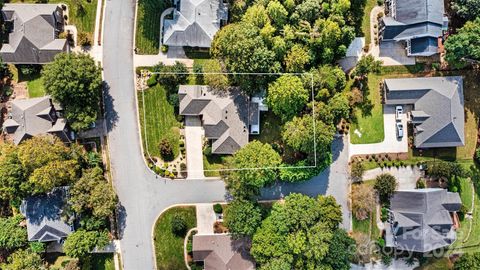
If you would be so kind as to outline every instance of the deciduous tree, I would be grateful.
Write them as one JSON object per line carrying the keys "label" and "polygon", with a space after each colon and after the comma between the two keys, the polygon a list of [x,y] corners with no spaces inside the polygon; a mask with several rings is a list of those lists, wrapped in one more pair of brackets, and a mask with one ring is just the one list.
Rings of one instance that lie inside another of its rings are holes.
{"label": "deciduous tree", "polygon": [[12,250],[27,245],[27,233],[26,228],[20,226],[20,222],[24,219],[21,215],[16,215],[16,216],[4,218],[0,218],[0,249]]}
{"label": "deciduous tree", "polygon": [[368,55],[366,56],[362,56],[362,57],[358,62],[353,72],[354,75],[362,78],[366,77],[369,73],[379,73],[381,70],[382,61],[376,60],[375,59],[372,55]]}
{"label": "deciduous tree", "polygon": [[364,184],[356,184],[352,185],[351,196],[351,209],[357,220],[364,220],[368,218],[372,211],[375,211],[375,194],[373,189],[371,186]]}
{"label": "deciduous tree", "polygon": [[453,10],[461,17],[466,20],[474,20],[479,17],[480,17],[480,0],[457,0],[453,1],[452,6]]}
{"label": "deciduous tree", "polygon": [[311,61],[311,57],[309,51],[305,47],[298,44],[295,44],[290,50],[285,57],[284,61],[286,69],[287,72],[298,73],[299,73],[304,71],[307,64]]}
{"label": "deciduous tree", "polygon": [[335,130],[333,126],[325,124],[322,120],[315,120],[315,131],[314,128],[314,120],[312,115],[307,114],[300,117],[295,117],[290,121],[285,124],[282,133],[282,137],[285,143],[295,150],[307,153],[314,153],[316,148],[317,153],[324,153],[329,151],[331,143],[332,143]]}
{"label": "deciduous tree", "polygon": [[76,258],[81,258],[85,256],[96,248],[102,249],[108,244],[110,240],[108,236],[107,232],[88,231],[82,230],[77,230],[68,236],[65,241],[63,247],[64,252],[68,256]]}
{"label": "deciduous tree", "polygon": [[44,66],[42,72],[43,80],[46,91],[50,95],[64,107],[64,114],[74,130],[79,130],[88,128],[90,124],[96,120],[101,98],[102,82],[101,70],[90,56],[86,54],[66,53],[56,54],[53,62]]}
{"label": "deciduous tree", "polygon": [[241,199],[237,199],[228,204],[226,209],[224,217],[224,221],[225,225],[229,228],[230,233],[235,237],[242,237],[247,236],[251,237],[259,226],[261,222],[262,218],[261,210],[259,206],[250,201],[245,200]]}
{"label": "deciduous tree", "polygon": [[267,103],[269,107],[274,113],[285,121],[289,120],[304,108],[309,98],[308,90],[305,89],[300,78],[292,75],[283,75],[274,82],[270,84],[268,88]]}
{"label": "deciduous tree", "polygon": [[480,61],[480,45],[478,41],[478,37],[480,36],[480,17],[472,21],[467,22],[461,29],[459,29],[457,34],[452,35],[447,39],[445,43],[445,47],[446,53],[445,58],[449,64],[455,67],[460,67],[464,65],[469,62],[473,62],[478,64],[478,61]]}
{"label": "deciduous tree", "polygon": [[392,175],[387,173],[384,173],[376,177],[374,187],[378,194],[379,195],[380,201],[386,203],[394,193],[397,189],[398,185],[396,178]]}
{"label": "deciduous tree", "polygon": [[27,249],[25,250],[18,250],[8,257],[8,264],[1,265],[1,269],[6,270],[44,270],[47,268],[43,264],[42,260],[39,254],[38,254]]}

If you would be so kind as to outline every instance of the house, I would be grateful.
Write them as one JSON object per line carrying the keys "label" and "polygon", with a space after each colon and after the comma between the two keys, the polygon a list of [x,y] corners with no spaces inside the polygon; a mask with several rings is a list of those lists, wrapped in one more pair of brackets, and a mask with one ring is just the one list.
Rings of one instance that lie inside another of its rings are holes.
{"label": "house", "polygon": [[56,105],[48,95],[44,97],[16,100],[12,101],[11,106],[7,115],[7,118],[3,124],[3,128],[8,138],[13,141],[13,143],[17,145],[24,140],[35,136],[48,134],[55,135],[65,142],[71,142],[74,138],[74,134],[70,129],[65,118],[62,115],[62,109],[57,103]]}
{"label": "house", "polygon": [[68,192],[68,187],[60,187],[54,189],[52,192],[42,195],[30,197],[23,201],[20,208],[21,213],[26,217],[28,241],[49,242],[60,242],[70,234],[73,232],[73,227],[66,222],[62,216],[63,209],[66,203]]}
{"label": "house", "polygon": [[64,25],[63,10],[59,5],[53,4],[5,4],[1,12],[3,16],[5,31],[9,34],[3,35],[9,38],[3,45],[0,51],[0,55],[4,62],[16,64],[43,64],[53,61],[55,55],[59,53],[67,51],[67,40],[59,38],[59,34],[64,31]]}
{"label": "house", "polygon": [[385,79],[383,85],[385,96],[385,104],[390,105],[406,105],[409,117],[409,121],[413,125],[413,129],[415,138],[414,143],[417,148],[454,147],[465,145],[464,126],[464,111],[463,82],[462,77],[456,76],[449,77],[436,77],[414,78],[392,79]]}
{"label": "house", "polygon": [[439,188],[429,188],[427,189],[421,189],[397,191],[390,200],[389,218],[385,225],[386,235],[386,246],[395,248],[400,250],[418,252],[422,253],[449,246],[456,240],[455,224],[458,220],[455,213],[460,210],[462,203],[458,193],[448,192],[447,190]]}
{"label": "house", "polygon": [[248,143],[250,134],[259,134],[260,130],[260,111],[265,111],[269,109],[263,104],[263,98],[255,97],[251,99],[238,89],[232,88],[225,92],[213,90],[209,86],[193,85],[181,85],[178,92],[180,101],[179,110],[180,115],[186,116],[186,123],[197,118],[203,127],[205,133],[205,137],[212,141],[212,153],[217,154],[232,154]]}
{"label": "house", "polygon": [[408,56],[431,56],[437,54],[439,49],[439,42],[441,45],[443,32],[448,29],[448,19],[444,14],[444,0],[385,0],[385,17],[382,18],[379,25],[379,35],[381,43],[388,42],[401,42],[405,44]]}
{"label": "house", "polygon": [[255,269],[255,263],[248,250],[249,244],[246,239],[240,239],[236,240],[232,239],[230,235],[226,234],[218,234],[214,235],[197,235],[193,236],[193,245],[192,249],[193,253],[193,258],[194,262],[203,261],[205,270],[226,270],[230,269],[241,270],[251,270]]}
{"label": "house", "polygon": [[228,5],[221,0],[174,0],[173,19],[165,19],[163,22],[163,44],[170,46],[182,46],[193,47],[210,48],[214,36],[221,26],[226,24],[228,17]]}

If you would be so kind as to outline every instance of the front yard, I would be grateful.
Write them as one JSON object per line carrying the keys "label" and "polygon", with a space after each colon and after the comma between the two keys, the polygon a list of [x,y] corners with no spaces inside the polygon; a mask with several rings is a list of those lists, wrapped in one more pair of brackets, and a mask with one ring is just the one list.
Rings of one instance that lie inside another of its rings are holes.
{"label": "front yard", "polygon": [[138,103],[140,121],[144,147],[148,151],[151,156],[160,156],[159,144],[161,139],[165,136],[167,136],[173,132],[172,128],[176,128],[180,127],[180,122],[177,121],[174,110],[174,107],[169,102],[168,103],[166,89],[158,84],[138,94]]}
{"label": "front yard", "polygon": [[159,54],[160,38],[160,18],[163,11],[173,5],[170,0],[138,0],[137,12],[136,29],[135,45],[138,50],[137,54]]}
{"label": "front yard", "polygon": [[191,206],[192,207],[176,207],[168,209],[160,216],[155,225],[154,232],[154,239],[153,237],[157,265],[157,269],[161,270],[178,269],[185,269],[184,254],[184,247],[183,247],[185,235],[181,236],[175,235],[172,230],[172,220],[175,215],[180,215],[185,219],[187,226],[185,233],[196,226],[196,212],[195,207]]}

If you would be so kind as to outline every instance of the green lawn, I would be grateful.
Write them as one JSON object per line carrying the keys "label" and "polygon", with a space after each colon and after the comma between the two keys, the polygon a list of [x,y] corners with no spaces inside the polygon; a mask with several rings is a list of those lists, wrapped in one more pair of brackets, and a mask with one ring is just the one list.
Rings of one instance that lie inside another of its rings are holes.
{"label": "green lawn", "polygon": [[138,50],[137,54],[159,54],[160,34],[160,18],[163,11],[172,6],[171,0],[139,0],[137,8],[136,34],[135,41],[135,45]]}
{"label": "green lawn", "polygon": [[174,207],[166,211],[160,216],[155,225],[154,232],[154,242],[157,266],[157,270],[185,269],[183,246],[184,242],[184,236],[182,237],[177,236],[172,233],[171,221],[174,215],[177,214],[184,216],[187,222],[188,230],[196,226],[196,216],[195,207]]}
{"label": "green lawn", "polygon": [[[364,104],[359,107],[354,109],[355,120],[350,127],[350,139],[352,144],[359,144],[378,143],[384,140],[383,106],[382,107],[379,84],[383,79],[381,75],[370,74],[368,78],[368,92],[365,98]],[[354,133],[356,129],[361,133],[361,137]]]}
{"label": "green lawn", "polygon": [[257,140],[261,142],[270,144],[277,143],[282,143],[281,131],[282,133],[282,123],[279,117],[275,115],[271,110],[267,112],[262,112],[260,120],[261,124],[260,129],[260,135],[251,135],[249,140]]}
{"label": "green lawn", "polygon": [[[207,177],[220,177],[220,170],[224,168],[223,160],[223,156],[214,154],[214,155],[205,156],[205,154],[203,158],[204,168],[204,175]],[[208,170],[212,170],[213,171],[208,171]]]}
{"label": "green lawn", "polygon": [[375,0],[366,0],[364,9],[364,13],[362,19],[361,28],[363,35],[365,38],[365,44],[370,44],[371,40],[370,23],[370,14],[372,9],[377,5],[377,1]]}
{"label": "green lawn", "polygon": [[453,269],[453,264],[448,257],[444,257],[440,258],[429,258],[427,262],[421,266],[415,268],[414,270],[446,270]]}
{"label": "green lawn", "polygon": [[[69,14],[68,24],[75,25],[79,31],[86,32],[93,34],[95,26],[96,9],[97,5],[97,0],[89,0],[91,1],[83,0],[47,0],[47,3],[63,3],[67,5],[70,9]],[[10,0],[10,3],[38,3],[38,0]],[[80,3],[82,8],[79,8],[79,5],[75,3]]]}
{"label": "green lawn", "polygon": [[467,178],[459,178],[460,185],[460,189],[459,191],[462,202],[464,206],[466,206],[469,211],[471,210],[472,200],[473,200],[471,184],[470,180]]}
{"label": "green lawn", "polygon": [[41,76],[36,76],[27,81],[27,86],[30,99],[31,98],[37,97],[41,97],[45,96],[45,89],[43,84],[43,80]]}
{"label": "green lawn", "polygon": [[[163,137],[173,133],[172,128],[181,126],[177,120],[174,112],[174,108],[167,100],[167,96],[165,88],[157,84],[157,85],[144,91],[143,94],[139,93],[138,97],[139,107],[139,114],[142,131],[143,141],[151,156],[158,156],[160,155],[158,147],[160,141]],[[143,106],[143,98],[145,101],[145,112]],[[146,135],[145,132],[145,123],[146,125]],[[145,118],[146,124],[144,121]]]}
{"label": "green lawn", "polygon": [[113,254],[93,254],[92,257],[91,261],[91,265],[88,267],[83,267],[82,270],[115,270],[114,260],[113,258]]}

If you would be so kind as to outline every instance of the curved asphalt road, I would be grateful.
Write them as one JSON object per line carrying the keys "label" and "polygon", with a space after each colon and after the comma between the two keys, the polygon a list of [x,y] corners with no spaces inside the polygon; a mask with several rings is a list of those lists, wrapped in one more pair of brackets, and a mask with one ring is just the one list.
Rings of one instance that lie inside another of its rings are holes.
{"label": "curved asphalt road", "polygon": [[[155,269],[154,254],[152,243],[152,228],[159,214],[171,205],[178,204],[224,201],[225,197],[225,187],[223,181],[195,180],[172,181],[158,178],[147,169],[143,159],[138,130],[136,101],[134,87],[133,52],[133,36],[135,0],[107,0],[104,24],[104,49],[103,53],[104,79],[106,83],[105,98],[106,114],[110,156],[114,186],[121,202],[121,210],[119,216],[123,269],[130,270],[146,270]],[[311,181],[297,185],[278,186],[264,191],[264,198],[273,199],[278,198],[282,194],[286,195],[290,192],[301,192],[309,195],[324,194],[333,194],[341,203],[342,207],[346,207],[346,179],[344,172],[348,155],[340,140],[338,155],[329,170],[323,173]],[[328,178],[335,179],[335,185],[331,186],[328,182]]]}

